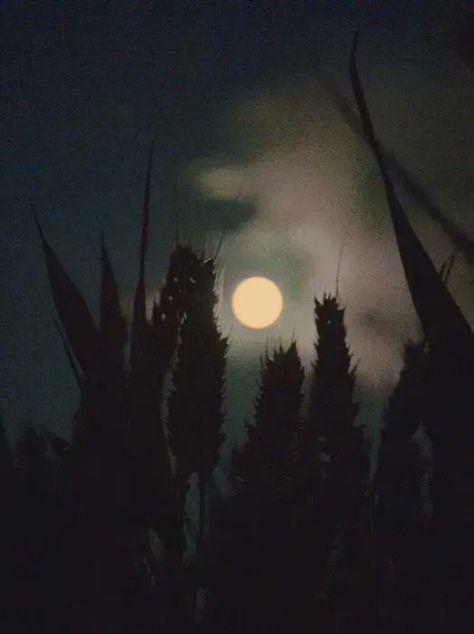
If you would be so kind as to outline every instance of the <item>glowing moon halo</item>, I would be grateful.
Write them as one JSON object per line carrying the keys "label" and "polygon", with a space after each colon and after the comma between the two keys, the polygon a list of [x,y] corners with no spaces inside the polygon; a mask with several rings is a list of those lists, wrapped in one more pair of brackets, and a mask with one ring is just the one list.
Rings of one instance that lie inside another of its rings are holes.
{"label": "glowing moon halo", "polygon": [[249,328],[256,329],[262,329],[271,325],[277,320],[281,313],[283,306],[283,300],[282,295],[277,285],[269,279],[264,277],[251,277],[242,281],[236,288],[232,296],[232,310],[235,316],[241,323]]}

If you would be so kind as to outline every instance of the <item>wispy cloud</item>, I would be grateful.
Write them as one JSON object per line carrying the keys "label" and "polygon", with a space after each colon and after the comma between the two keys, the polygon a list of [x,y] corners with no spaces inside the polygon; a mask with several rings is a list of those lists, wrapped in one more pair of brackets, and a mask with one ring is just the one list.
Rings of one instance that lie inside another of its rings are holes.
{"label": "wispy cloud", "polygon": [[[211,197],[231,200],[240,195],[254,200],[255,214],[254,219],[226,240],[223,251],[226,273],[222,319],[225,329],[233,325],[234,338],[239,341],[240,353],[251,353],[257,341],[263,345],[267,337],[289,339],[295,333],[307,362],[313,353],[314,328],[312,314],[312,296],[335,290],[338,252],[343,245],[339,287],[346,311],[351,347],[359,366],[359,378],[370,390],[385,393],[398,377],[404,341],[418,336],[418,326],[405,283],[380,181],[371,157],[360,138],[347,126],[316,79],[269,90],[235,106],[228,115],[228,128],[252,139],[252,151],[247,162],[237,165],[229,161],[200,173],[197,183],[203,193]],[[281,285],[285,298],[285,310],[277,326],[257,334],[236,327],[228,306],[231,293],[239,278],[252,273],[265,273]],[[436,262],[440,263],[452,250],[441,230],[411,209],[416,228]],[[467,293],[466,279],[468,272],[459,267],[453,276],[453,291],[467,313],[474,314],[474,306]],[[426,175],[442,170],[442,156],[426,156]],[[393,124],[384,116],[384,132],[389,139],[398,123],[393,115]],[[440,145],[447,143],[440,130]],[[403,139],[403,146],[408,149],[410,140]]]}

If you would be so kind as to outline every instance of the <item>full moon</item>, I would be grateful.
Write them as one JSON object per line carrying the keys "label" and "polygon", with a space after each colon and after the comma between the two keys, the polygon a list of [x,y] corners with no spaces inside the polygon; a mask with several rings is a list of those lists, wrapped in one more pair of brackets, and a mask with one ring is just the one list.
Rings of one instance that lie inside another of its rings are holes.
{"label": "full moon", "polygon": [[269,279],[264,277],[250,277],[241,282],[236,288],[232,297],[232,309],[235,316],[241,323],[249,328],[256,329],[262,329],[271,325],[277,320],[281,313],[283,306],[283,300],[282,295],[277,285]]}

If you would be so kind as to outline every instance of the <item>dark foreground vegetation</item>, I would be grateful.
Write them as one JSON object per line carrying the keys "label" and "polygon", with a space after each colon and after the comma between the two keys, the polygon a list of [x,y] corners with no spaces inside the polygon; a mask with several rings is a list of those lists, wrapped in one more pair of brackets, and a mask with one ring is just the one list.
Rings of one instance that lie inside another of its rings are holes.
{"label": "dark foreground vegetation", "polygon": [[[343,308],[338,295],[315,299],[315,355],[306,410],[302,412],[304,372],[294,342],[264,355],[254,405],[254,420],[246,426],[246,444],[232,456],[232,495],[223,499],[215,495],[214,476],[223,439],[223,406],[227,344],[216,323],[215,259],[179,243],[174,247],[160,295],[149,316],[145,306],[145,259],[148,229],[149,173],[145,192],[139,274],[131,323],[127,325],[105,243],[101,252],[100,320],[98,325],[39,227],[57,318],[57,328],[81,394],[70,440],[27,428],[13,452],[0,425],[0,608],[2,632],[105,634],[205,633],[215,634],[341,633],[474,632],[474,420],[473,339],[471,329],[446,288],[446,269],[438,273],[411,228],[387,174],[357,74],[354,48],[350,73],[363,127],[381,172],[407,283],[422,327],[423,340],[406,344],[404,369],[386,406],[376,474],[370,479],[367,442],[357,422],[359,406],[354,396],[355,372],[347,342]],[[199,501],[195,535],[189,530],[191,485]],[[428,452],[430,460],[430,487],[426,486]]]}

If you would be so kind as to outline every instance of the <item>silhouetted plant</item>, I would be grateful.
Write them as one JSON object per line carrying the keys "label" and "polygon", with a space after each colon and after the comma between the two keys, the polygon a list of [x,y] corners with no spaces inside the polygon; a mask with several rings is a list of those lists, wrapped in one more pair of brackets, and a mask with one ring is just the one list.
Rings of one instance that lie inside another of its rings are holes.
{"label": "silhouetted plant", "polygon": [[357,36],[354,41],[351,59],[351,81],[365,135],[376,159],[382,178],[402,264],[412,300],[422,327],[428,350],[428,386],[430,397],[427,406],[428,431],[432,442],[433,560],[435,567],[432,576],[435,588],[432,599],[433,611],[433,627],[463,629],[472,617],[472,601],[467,591],[474,562],[474,547],[472,541],[472,519],[474,511],[474,470],[471,465],[474,452],[474,430],[472,424],[472,413],[474,409],[474,339],[471,328],[413,230],[397,197],[386,167],[372,123],[356,66]]}
{"label": "silhouetted plant", "polygon": [[300,424],[300,411],[303,398],[302,387],[304,372],[296,348],[296,342],[292,342],[286,351],[280,346],[270,357],[267,352],[261,363],[261,372],[255,404],[255,420],[253,425],[246,424],[247,441],[242,454],[236,453],[234,458],[235,474],[245,491],[268,498],[276,496],[291,474],[291,450],[293,438]]}
{"label": "silhouetted plant", "polygon": [[422,482],[426,468],[417,435],[426,428],[427,402],[429,395],[427,391],[427,367],[428,357],[424,342],[406,345],[404,363],[398,383],[388,401],[384,416],[384,422],[378,456],[378,465],[373,484],[375,496],[375,529],[380,555],[392,570],[393,581],[390,590],[394,606],[391,618],[408,627],[417,624],[422,628],[423,618],[421,607],[426,585],[426,548],[428,523],[423,511]]}
{"label": "silhouetted plant", "polygon": [[102,233],[101,238],[101,278],[100,301],[100,314],[99,329],[108,352],[113,359],[116,365],[120,370],[124,370],[125,364],[124,351],[127,340],[127,323],[121,307],[118,287],[105,243],[104,235]]}
{"label": "silhouetted plant", "polygon": [[[186,293],[186,282],[176,274],[185,268],[185,250],[176,247],[172,255],[166,281],[159,300],[155,305],[151,321],[147,318],[145,300],[145,261],[148,233],[151,159],[150,159],[143,210],[139,279],[135,296],[131,336],[130,364],[125,361],[126,326],[112,269],[103,238],[101,248],[100,329],[96,326],[82,295],[64,270],[36,220],[44,251],[53,299],[59,320],[58,329],[81,393],[80,405],[75,417],[71,446],[66,446],[67,459],[63,463],[69,475],[74,505],[75,537],[82,546],[77,548],[78,590],[91,601],[93,592],[103,592],[104,596],[123,592],[126,584],[139,583],[141,561],[147,561],[146,567],[153,569],[154,563],[148,541],[148,530],[153,529],[159,534],[165,550],[165,559],[173,560],[180,550],[179,529],[180,523],[169,453],[161,418],[163,381],[176,345],[179,314],[179,298]],[[90,585],[91,576],[103,585],[101,590]],[[149,584],[157,574],[146,572]],[[177,298],[176,307],[172,301],[173,294]],[[58,447],[60,439],[55,438],[54,445]]]}
{"label": "silhouetted plant", "polygon": [[362,480],[366,475],[366,458],[363,453],[363,436],[360,429],[354,424],[360,407],[354,401],[355,369],[352,365],[344,321],[344,309],[340,307],[337,297],[325,295],[322,301],[315,300],[315,319],[317,334],[315,346],[316,357],[310,390],[308,414],[303,434],[304,450],[309,459],[318,464],[320,471],[334,489],[335,502],[339,507],[335,518],[337,522],[344,522],[343,516],[353,517],[348,521],[353,521],[355,509],[363,485]]}
{"label": "silhouetted plant", "polygon": [[401,537],[400,526],[397,525],[397,519],[412,522],[414,513],[419,517],[422,513],[422,507],[420,486],[423,472],[420,456],[420,450],[413,438],[420,429],[426,425],[426,403],[429,396],[427,392],[427,354],[424,343],[406,345],[404,363],[398,383],[388,401],[384,416],[384,426],[382,430],[379,451],[377,471],[374,482],[374,488],[384,507],[393,507],[387,518],[387,529]]}
{"label": "silhouetted plant", "polygon": [[200,500],[199,527],[199,542],[203,542],[206,510],[205,492],[207,480],[216,466],[218,459],[218,451],[223,439],[222,427],[224,422],[224,415],[222,409],[224,391],[227,339],[221,336],[215,313],[217,301],[215,290],[215,261],[211,258],[206,259],[203,253],[197,254],[187,249],[191,286],[183,296],[183,314],[181,322],[176,364],[172,376],[172,387],[168,402],[168,423],[170,447],[176,459],[176,471],[181,500],[183,507],[189,478],[193,474],[197,475]]}
{"label": "silhouetted plant", "polygon": [[[367,593],[369,560],[368,549],[368,509],[365,491],[368,474],[368,458],[361,429],[355,423],[359,408],[354,399],[355,373],[348,345],[344,316],[345,310],[341,307],[337,296],[325,295],[321,301],[316,299],[314,312],[317,335],[314,368],[310,388],[308,412],[298,441],[300,488],[310,487],[314,497],[307,499],[305,512],[309,523],[318,535],[318,545],[312,543],[310,534],[306,534],[306,549],[315,571],[313,580],[308,579],[308,583],[313,584],[313,593],[323,598],[319,605],[319,612],[328,611],[336,619],[335,604],[342,618],[349,619],[352,628],[356,628],[358,615],[354,606],[362,607],[361,597]],[[324,620],[317,623],[320,628],[328,626]]]}
{"label": "silhouetted plant", "polygon": [[231,632],[266,631],[279,632],[285,630],[290,609],[289,584],[295,584],[294,572],[299,563],[294,557],[294,547],[291,541],[293,519],[291,515],[291,460],[292,438],[299,423],[304,373],[297,351],[296,342],[292,342],[286,349],[281,346],[270,354],[266,352],[262,359],[257,394],[254,401],[255,411],[253,424],[246,423],[247,438],[242,450],[233,454],[234,481],[236,493],[230,500],[221,504],[214,530],[212,569],[210,592],[217,605],[209,615],[209,622],[215,630]]}
{"label": "silhouetted plant", "polygon": [[11,472],[14,468],[14,461],[7,434],[4,426],[2,410],[0,408],[0,477]]}
{"label": "silhouetted plant", "polygon": [[5,628],[14,627],[16,613],[25,597],[21,595],[24,569],[21,550],[25,546],[22,542],[20,530],[21,526],[22,512],[21,503],[19,497],[18,476],[13,454],[3,422],[3,417],[1,407],[0,410],[0,557],[0,610],[5,623]]}
{"label": "silhouetted plant", "polygon": [[[147,315],[145,271],[149,226],[152,157],[149,161],[142,216],[139,271],[130,330],[130,356],[126,359],[127,321],[120,305],[119,291],[103,236],[101,240],[100,317],[96,325],[81,293],[69,277],[36,220],[45,256],[59,333],[81,395],[70,442],[49,434],[49,442],[32,427],[25,430],[18,443],[15,464],[0,420],[0,506],[5,517],[0,521],[4,580],[16,569],[18,582],[12,583],[6,606],[10,616],[28,605],[33,629],[81,632],[136,631],[142,618],[144,631],[193,632],[197,587],[209,586],[211,596],[203,629],[231,634],[256,631],[283,634],[289,631],[368,632],[374,624],[373,543],[367,524],[366,481],[369,467],[361,430],[356,424],[355,377],[339,296],[314,300],[317,338],[307,417],[301,420],[303,370],[294,342],[263,357],[255,404],[255,422],[248,425],[245,449],[233,457],[237,493],[222,506],[206,555],[211,557],[210,566],[204,567],[206,487],[217,465],[223,434],[223,403],[227,346],[216,320],[216,261],[176,243],[159,296]],[[438,627],[460,631],[472,616],[470,578],[474,566],[473,523],[474,512],[473,339],[471,328],[443,282],[452,261],[438,273],[411,226],[395,192],[373,127],[357,71],[355,40],[351,60],[351,78],[364,133],[380,169],[406,281],[423,330],[424,344],[406,345],[404,369],[387,406],[373,491],[378,495],[376,527],[379,560],[391,559],[395,611],[373,631],[400,631]],[[194,565],[183,566],[185,506],[190,477],[197,475],[200,506],[197,550]],[[427,531],[420,491],[423,467],[416,435],[422,429],[432,441],[434,521]],[[168,437],[163,424],[163,386],[175,359],[168,405]],[[160,568],[148,540],[152,529],[159,535],[164,554]],[[54,615],[58,596],[64,604],[59,616]],[[51,462],[48,446],[52,446],[59,462]]]}

